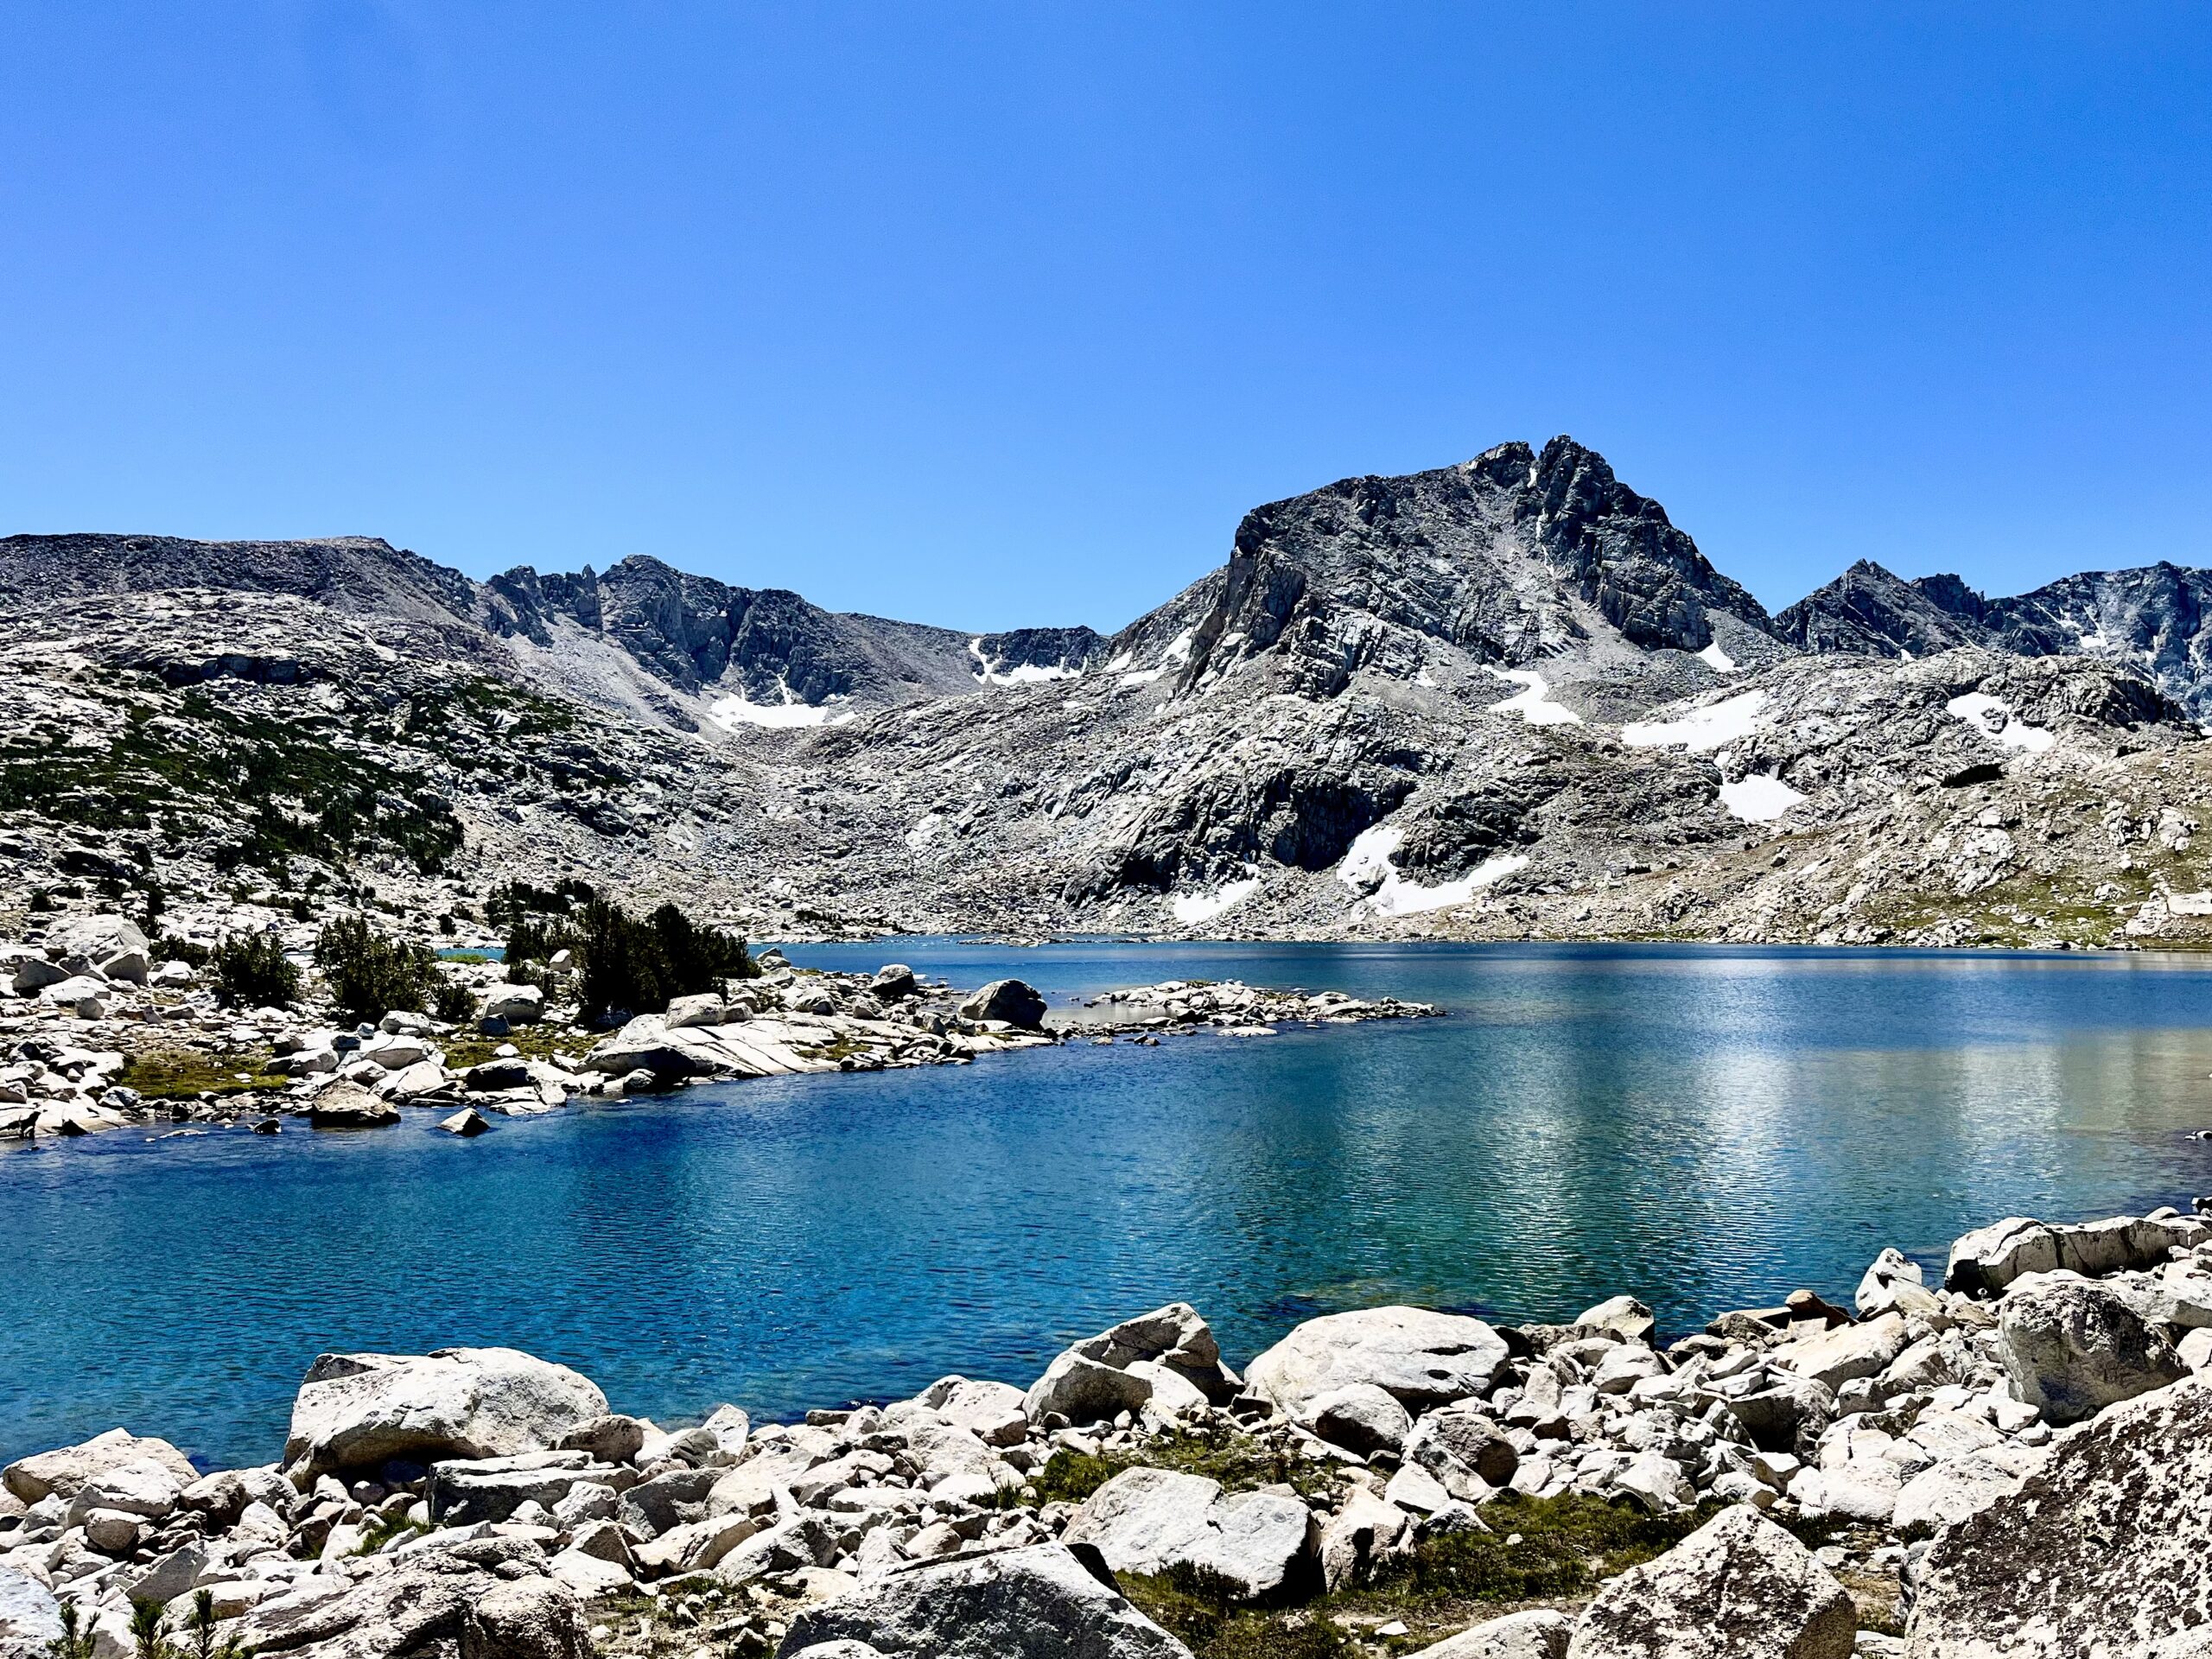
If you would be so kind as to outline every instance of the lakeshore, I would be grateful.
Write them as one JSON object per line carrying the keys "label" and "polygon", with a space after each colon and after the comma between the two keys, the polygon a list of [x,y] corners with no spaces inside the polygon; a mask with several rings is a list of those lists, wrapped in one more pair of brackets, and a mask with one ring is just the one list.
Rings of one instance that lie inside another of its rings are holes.
{"label": "lakeshore", "polygon": [[588,1376],[508,1347],[321,1356],[299,1386],[279,1456],[246,1469],[201,1471],[167,1441],[123,1429],[14,1460],[0,1476],[0,1631],[12,1654],[80,1631],[93,1659],[131,1652],[133,1610],[307,1659],[433,1651],[540,1659],[664,1651],[674,1642],[796,1659],[1082,1654],[1129,1659],[1268,1654],[1606,1659],[1726,1639],[1722,1651],[1812,1659],[2198,1652],[2212,1625],[2200,1563],[2212,1532],[2200,1495],[2212,1449],[2212,1220],[2167,1210],[2070,1227],[2009,1217],[1955,1240],[1939,1269],[1885,1249],[1841,1306],[1808,1287],[1664,1342],[1645,1303],[1622,1294],[1554,1323],[1502,1327],[1462,1314],[1389,1306],[1306,1319],[1236,1370],[1197,1308],[1173,1302],[1074,1343],[1027,1385],[952,1374],[906,1401],[810,1410],[799,1423],[763,1423],[727,1402],[685,1427],[621,1414]]}

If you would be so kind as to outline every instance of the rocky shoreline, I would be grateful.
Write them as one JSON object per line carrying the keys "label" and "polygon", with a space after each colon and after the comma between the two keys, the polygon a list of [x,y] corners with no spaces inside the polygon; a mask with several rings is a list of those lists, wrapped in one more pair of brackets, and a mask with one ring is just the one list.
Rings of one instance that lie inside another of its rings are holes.
{"label": "rocky shoreline", "polygon": [[70,1136],[131,1126],[251,1122],[264,1133],[280,1132],[286,1116],[326,1128],[374,1128],[399,1123],[403,1108],[441,1110],[453,1133],[480,1134],[492,1116],[534,1116],[581,1099],[610,1100],[733,1078],[968,1063],[982,1056],[1075,1041],[1155,1043],[1161,1035],[1210,1030],[1236,1036],[1269,1036],[1284,1027],[1436,1016],[1430,1004],[1189,980],[1118,990],[1056,1008],[1025,981],[1002,978],[966,993],[893,963],[871,976],[793,969],[777,950],[763,953],[763,973],[596,1033],[576,1025],[557,969],[546,985],[505,982],[496,963],[462,965],[479,1016],[466,1026],[397,1011],[372,1024],[346,1024],[326,1002],[258,1008],[226,1007],[189,963],[156,961],[143,933],[125,918],[78,917],[56,924],[38,944],[0,946],[8,998],[0,1001],[0,1139]]}
{"label": "rocky shoreline", "polygon": [[2167,1210],[2076,1226],[2008,1218],[1957,1240],[1938,1281],[1893,1249],[1869,1266],[1847,1311],[1808,1289],[1662,1344],[1647,1306],[1619,1295],[1560,1324],[1509,1327],[1421,1308],[1378,1307],[1311,1319],[1236,1372],[1194,1307],[1172,1303],[1074,1344],[1027,1386],[950,1376],[910,1400],[814,1411],[795,1424],[755,1424],[734,1404],[677,1428],[623,1415],[580,1373],[508,1349],[322,1356],[306,1374],[280,1458],[259,1468],[203,1473],[166,1442],[124,1432],[16,1460],[0,1479],[0,1659],[41,1656],[70,1624],[90,1659],[134,1656],[133,1606],[160,1603],[181,1624],[202,1598],[212,1639],[306,1659],[584,1659],[595,1653],[768,1655],[812,1659],[1422,1655],[1422,1659],[1644,1659],[1655,1655],[2189,1657],[2212,1650],[2212,1219]]}

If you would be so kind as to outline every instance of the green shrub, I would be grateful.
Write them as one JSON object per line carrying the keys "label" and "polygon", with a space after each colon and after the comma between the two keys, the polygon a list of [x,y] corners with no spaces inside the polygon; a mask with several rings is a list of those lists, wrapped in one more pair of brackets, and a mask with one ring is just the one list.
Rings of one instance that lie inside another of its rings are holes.
{"label": "green shrub", "polygon": [[212,956],[219,995],[232,1004],[255,1007],[281,1005],[298,1001],[302,989],[300,969],[284,956],[281,941],[272,933],[236,935],[220,944]]}
{"label": "green shrub", "polygon": [[479,1005],[477,997],[465,985],[441,972],[431,995],[431,1012],[437,1020],[454,1024],[466,1023],[475,1019]]}
{"label": "green shrub", "polygon": [[445,982],[434,952],[425,946],[405,944],[378,931],[363,917],[340,918],[326,925],[318,937],[315,962],[323,974],[331,997],[338,1008],[358,1020],[376,1021],[392,1011],[422,1013]]}
{"label": "green shrub", "polygon": [[729,980],[759,976],[743,940],[732,934],[692,923],[674,904],[664,904],[640,922],[610,901],[594,899],[584,905],[575,946],[582,959],[580,999],[584,1017],[594,1020],[620,1012],[632,1014],[663,1011],[673,997],[718,989]]}

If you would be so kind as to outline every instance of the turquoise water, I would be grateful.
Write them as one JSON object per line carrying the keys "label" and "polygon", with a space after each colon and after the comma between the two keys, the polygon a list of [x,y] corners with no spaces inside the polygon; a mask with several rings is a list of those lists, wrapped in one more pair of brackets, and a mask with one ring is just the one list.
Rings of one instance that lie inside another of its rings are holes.
{"label": "turquoise water", "polygon": [[224,1465],[275,1458],[297,1378],[319,1351],[507,1343],[579,1366],[625,1410],[679,1418],[730,1398],[763,1414],[910,1392],[956,1368],[1026,1383],[1067,1339],[1174,1297],[1195,1302],[1238,1363],[1304,1316],[1389,1299],[1555,1319],[1622,1288],[1647,1296],[1673,1329],[1809,1284],[1840,1296],[1885,1243],[1936,1260],[1957,1231],[2012,1211],[2077,1218],[2212,1193],[2212,964],[2184,957],[1527,947],[1062,946],[1034,950],[904,941],[893,947],[793,947],[801,963],[869,969],[893,957],[965,985],[1012,971],[1059,995],[1186,976],[1391,994],[1441,1002],[1451,1017],[1241,1039],[1192,1034],[1154,1048],[1073,1046],[929,1070],[746,1083],[510,1122],[469,1142],[432,1132],[427,1114],[377,1135],[221,1132],[161,1141],[131,1132],[0,1153],[0,1458],[78,1440],[120,1422]]}

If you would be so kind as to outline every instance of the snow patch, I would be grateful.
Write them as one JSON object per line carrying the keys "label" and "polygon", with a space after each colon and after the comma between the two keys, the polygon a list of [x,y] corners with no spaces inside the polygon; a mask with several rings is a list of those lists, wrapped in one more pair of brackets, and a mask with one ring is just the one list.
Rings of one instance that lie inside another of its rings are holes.
{"label": "snow patch", "polygon": [[1003,685],[1037,683],[1082,677],[1081,669],[1060,664],[1049,665],[1022,664],[1003,671],[982,655],[981,636],[970,641],[969,652],[979,665],[972,676],[980,683]]}
{"label": "snow patch", "polygon": [[1162,668],[1182,665],[1189,662],[1193,643],[1193,635],[1191,630],[1185,629],[1173,640],[1164,651],[1160,660]]}
{"label": "snow patch", "polygon": [[1734,783],[1723,782],[1719,791],[1721,803],[1733,817],[1748,823],[1767,823],[1780,817],[1805,799],[1805,796],[1772,775],[1751,774]]}
{"label": "snow patch", "polygon": [[1513,696],[1488,707],[1491,712],[1518,712],[1529,725],[1583,725],[1580,715],[1563,705],[1548,699],[1548,684],[1542,676],[1530,671],[1485,668],[1493,677],[1524,688]]}
{"label": "snow patch", "polygon": [[1432,911],[1469,902],[1476,893],[1501,879],[1527,867],[1530,860],[1524,855],[1495,855],[1465,877],[1433,887],[1422,887],[1392,871],[1370,897],[1370,903],[1377,914],[1402,915]]}
{"label": "snow patch", "polygon": [[1674,721],[1629,722],[1621,728],[1622,741],[1632,747],[1647,747],[1682,745],[1691,753],[1707,753],[1750,735],[1768,699],[1765,692],[1755,690],[1692,711]]}
{"label": "snow patch", "polygon": [[1189,894],[1175,896],[1171,907],[1175,919],[1179,925],[1192,925],[1209,922],[1251,896],[1262,886],[1258,878],[1255,876],[1225,884],[1211,894]]}
{"label": "snow patch", "polygon": [[1117,655],[1105,665],[1105,671],[1110,673],[1118,673],[1127,670],[1131,666],[1134,659],[1131,652],[1125,651]]}
{"label": "snow patch", "polygon": [[709,718],[726,730],[734,730],[741,724],[768,728],[788,729],[845,723],[854,718],[853,711],[835,709],[831,705],[845,699],[834,696],[821,705],[809,705],[794,698],[786,683],[778,681],[784,702],[779,703],[753,703],[741,691],[718,700],[709,707]]}
{"label": "snow patch", "polygon": [[1716,671],[1724,673],[1738,672],[1739,665],[1722,647],[1716,639],[1697,653],[1698,657]]}
{"label": "snow patch", "polygon": [[2004,700],[1978,691],[1951,699],[1946,705],[1946,710],[2001,746],[2032,753],[2049,750],[2056,741],[2052,731],[2021,721]]}
{"label": "snow patch", "polygon": [[910,850],[919,851],[933,839],[944,825],[946,820],[942,814],[933,811],[927,814],[914,825],[904,837],[905,843]]}
{"label": "snow patch", "polygon": [[1166,671],[1163,668],[1156,668],[1149,670],[1122,673],[1117,683],[1121,689],[1127,690],[1150,683],[1159,679]]}
{"label": "snow patch", "polygon": [[1337,868],[1338,880],[1367,894],[1367,901],[1376,914],[1397,916],[1432,911],[1468,902],[1477,892],[1524,868],[1530,861],[1523,855],[1495,855],[1475,870],[1456,880],[1427,887],[1408,880],[1395,868],[1390,860],[1403,839],[1402,829],[1385,823],[1372,826],[1354,839]]}

